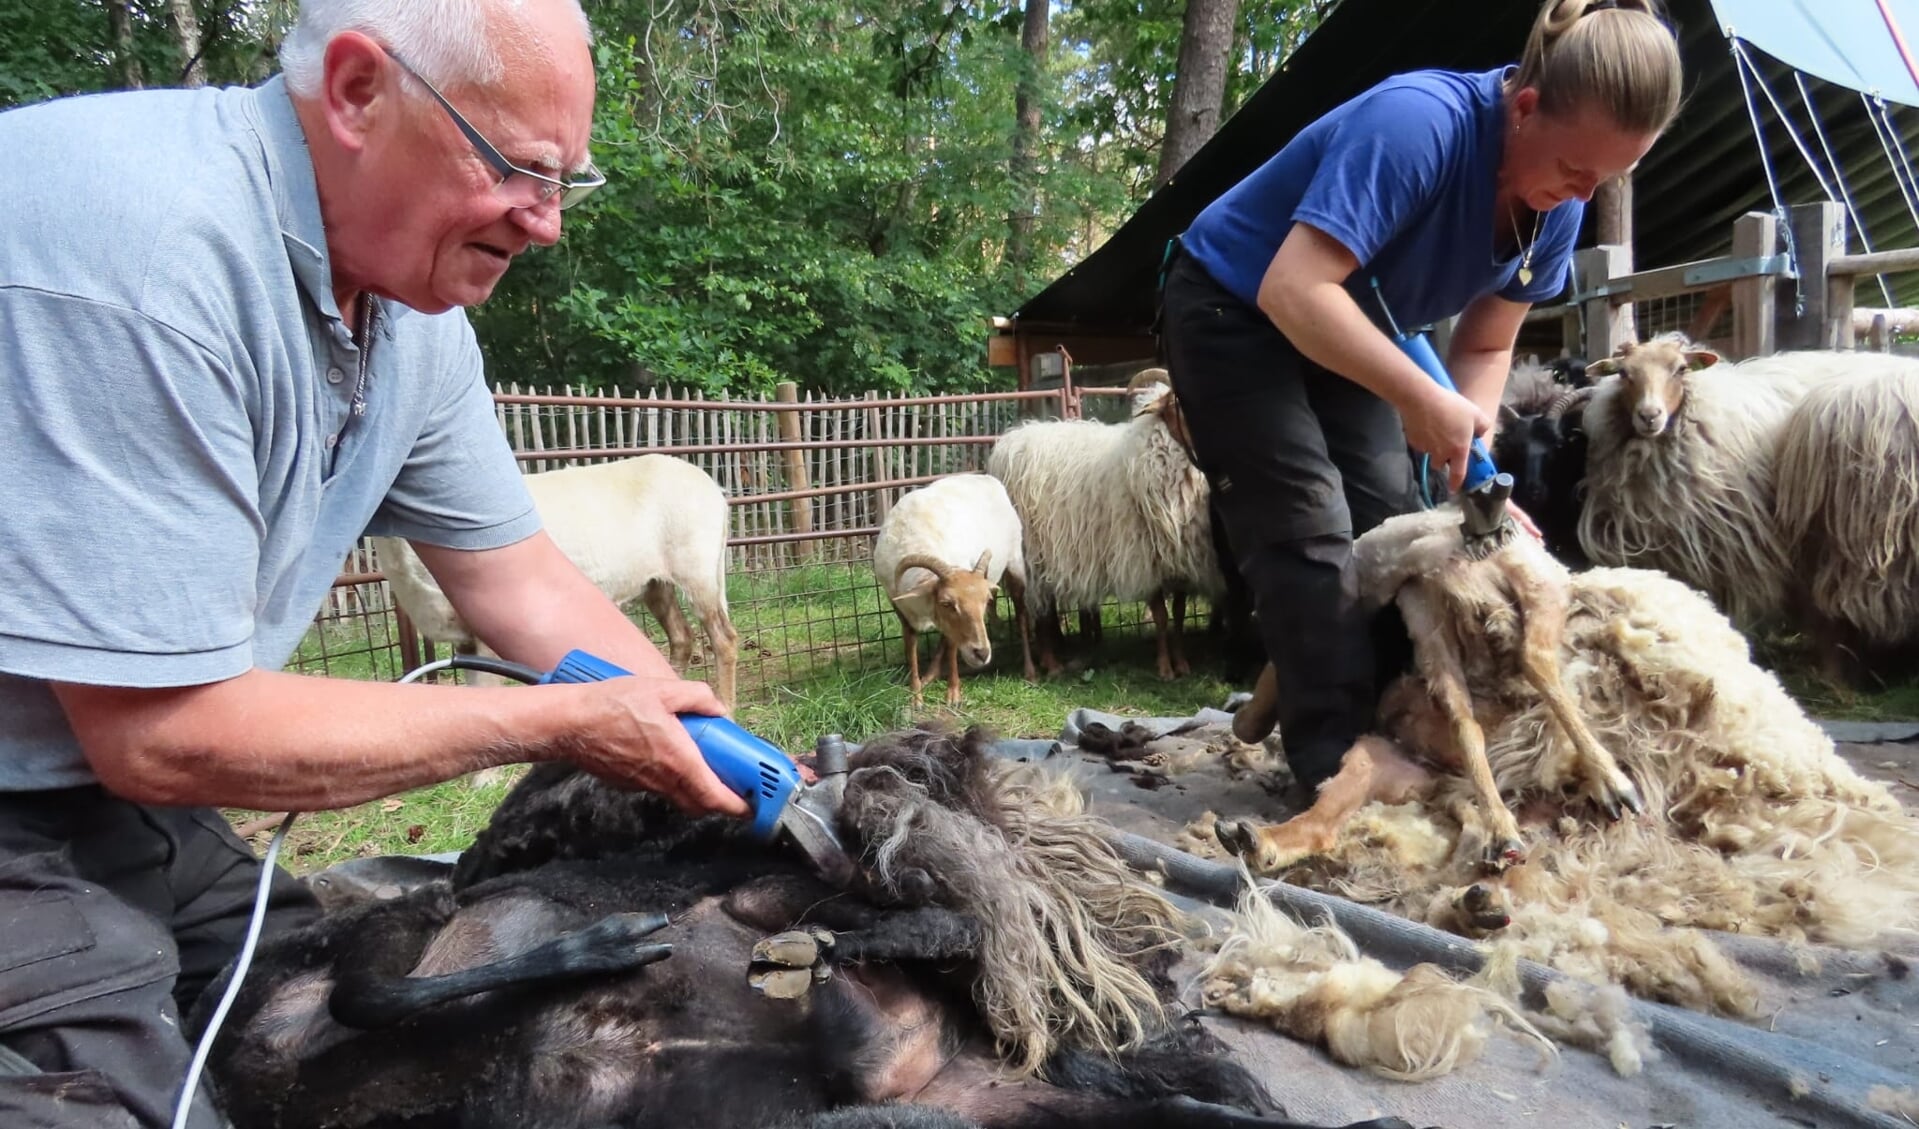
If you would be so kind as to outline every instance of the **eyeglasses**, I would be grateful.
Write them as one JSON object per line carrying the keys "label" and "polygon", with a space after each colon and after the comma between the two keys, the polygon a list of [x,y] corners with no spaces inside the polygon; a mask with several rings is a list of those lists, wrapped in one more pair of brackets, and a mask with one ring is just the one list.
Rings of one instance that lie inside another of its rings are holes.
{"label": "eyeglasses", "polygon": [[512,163],[454,108],[439,90],[396,54],[388,49],[387,54],[405,72],[424,86],[441,105],[478,154],[500,176],[494,190],[514,208],[535,207],[558,195],[560,209],[565,210],[577,204],[606,183],[606,176],[588,161],[577,178],[564,181]]}

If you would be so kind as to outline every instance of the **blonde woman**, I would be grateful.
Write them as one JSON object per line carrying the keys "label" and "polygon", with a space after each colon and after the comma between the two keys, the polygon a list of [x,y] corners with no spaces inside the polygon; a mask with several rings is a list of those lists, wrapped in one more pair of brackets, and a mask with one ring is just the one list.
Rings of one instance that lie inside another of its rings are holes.
{"label": "blonde woman", "polygon": [[[1175,246],[1162,295],[1162,345],[1234,559],[1253,596],[1270,665],[1266,690],[1277,689],[1277,717],[1262,704],[1241,735],[1262,736],[1277,719],[1293,773],[1311,800],[1373,724],[1380,670],[1404,653],[1403,627],[1369,621],[1356,609],[1350,563],[1353,538],[1416,504],[1408,446],[1427,455],[1459,488],[1471,439],[1491,429],[1519,327],[1530,304],[1556,296],[1566,284],[1585,202],[1602,182],[1630,171],[1668,126],[1680,103],[1681,69],[1674,33],[1650,0],[1550,0],[1540,11],[1518,64],[1482,72],[1421,71],[1391,77],[1323,116],[1200,214]],[[1459,392],[1438,387],[1383,332],[1382,304],[1407,329],[1458,316],[1446,362]]]}

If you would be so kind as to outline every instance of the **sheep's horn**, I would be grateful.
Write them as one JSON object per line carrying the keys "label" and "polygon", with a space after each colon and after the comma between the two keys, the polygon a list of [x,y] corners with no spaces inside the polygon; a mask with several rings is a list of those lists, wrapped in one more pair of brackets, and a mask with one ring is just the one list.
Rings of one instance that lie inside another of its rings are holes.
{"label": "sheep's horn", "polygon": [[991,549],[983,550],[972,570],[983,576],[987,575],[988,571],[989,563],[991,559]]}
{"label": "sheep's horn", "polygon": [[1591,385],[1579,388],[1567,390],[1558,394],[1549,405],[1544,413],[1547,418],[1556,422],[1562,418],[1566,412],[1577,406],[1582,405],[1591,399],[1594,389]]}
{"label": "sheep's horn", "polygon": [[953,566],[929,554],[920,553],[907,555],[899,563],[896,570],[894,581],[896,585],[907,570],[916,567],[926,569],[935,573],[941,581],[948,580]]}

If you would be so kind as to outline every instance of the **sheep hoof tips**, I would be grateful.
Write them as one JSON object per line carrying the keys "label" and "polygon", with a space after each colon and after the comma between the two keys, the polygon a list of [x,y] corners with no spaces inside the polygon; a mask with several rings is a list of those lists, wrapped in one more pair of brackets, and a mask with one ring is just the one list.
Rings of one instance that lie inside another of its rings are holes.
{"label": "sheep hoof tips", "polygon": [[1469,926],[1475,930],[1490,933],[1504,928],[1510,924],[1510,917],[1499,904],[1493,889],[1483,884],[1474,884],[1462,893],[1455,904]]}
{"label": "sheep hoof tips", "polygon": [[1251,860],[1257,857],[1258,844],[1256,833],[1249,824],[1231,820],[1218,820],[1215,824],[1215,834],[1222,847],[1233,854]]}
{"label": "sheep hoof tips", "polygon": [[757,991],[774,999],[793,999],[805,995],[813,984],[831,978],[831,967],[824,958],[835,942],[834,934],[822,927],[790,930],[762,939],[754,947],[750,958],[755,965],[772,965],[749,970],[749,984]]}
{"label": "sheep hoof tips", "polygon": [[1500,873],[1511,867],[1522,864],[1525,860],[1524,845],[1514,838],[1506,838],[1490,846],[1487,851],[1485,861],[1486,869],[1494,873]]}

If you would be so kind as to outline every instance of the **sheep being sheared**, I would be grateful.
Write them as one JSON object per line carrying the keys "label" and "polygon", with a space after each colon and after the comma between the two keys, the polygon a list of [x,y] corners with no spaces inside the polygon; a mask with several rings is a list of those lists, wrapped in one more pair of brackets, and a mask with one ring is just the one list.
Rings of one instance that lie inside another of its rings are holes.
{"label": "sheep being sheared", "polygon": [[1792,572],[1791,592],[1795,615],[1819,646],[1826,670],[1835,681],[1859,683],[1867,676],[1909,670],[1919,656],[1919,361],[1900,358],[1897,366],[1830,381],[1807,393],[1785,422],[1777,458],[1777,515]]}
{"label": "sheep being sheared", "polygon": [[1199,1026],[1168,1021],[1173,907],[1127,871],[1094,822],[1036,783],[1037,771],[991,760],[984,738],[913,733],[877,740],[853,755],[838,829],[862,864],[850,890],[829,888],[787,852],[751,841],[738,821],[685,817],[656,796],[619,791],[562,765],[540,766],[511,794],[450,883],[339,915],[265,945],[217,1042],[211,1068],[237,1127],[493,1126],[860,1125],[857,1107],[914,1116],[895,1102],[948,1111],[935,1125],[1273,1127],[1262,1090]]}
{"label": "sheep being sheared", "polygon": [[[1262,870],[1385,905],[1407,916],[1473,935],[1494,933],[1497,944],[1572,974],[1620,983],[1637,993],[1698,1008],[1743,1013],[1755,1004],[1753,988],[1704,931],[1719,929],[1854,947],[1919,925],[1919,829],[1882,786],[1857,776],[1772,676],[1752,663],[1745,640],[1702,594],[1654,570],[1600,568],[1572,575],[1528,539],[1517,538],[1482,561],[1467,562],[1457,511],[1447,508],[1390,519],[1354,547],[1363,597],[1398,601],[1414,638],[1418,672],[1394,682],[1381,699],[1380,729],[1321,790],[1313,808],[1287,824],[1259,829],[1221,820],[1218,837]],[[1538,643],[1555,634],[1562,698],[1540,684]],[[1632,794],[1611,779],[1613,761],[1642,797],[1645,816],[1606,822]],[[1515,822],[1508,801],[1523,815],[1521,863],[1509,848]],[[1490,774],[1495,803],[1471,766],[1482,758]],[[1444,773],[1437,776],[1403,759],[1400,747]],[[1507,865],[1495,878],[1486,876],[1488,860]]]}

